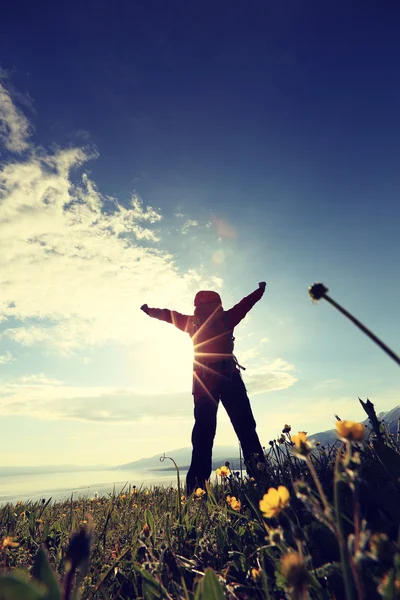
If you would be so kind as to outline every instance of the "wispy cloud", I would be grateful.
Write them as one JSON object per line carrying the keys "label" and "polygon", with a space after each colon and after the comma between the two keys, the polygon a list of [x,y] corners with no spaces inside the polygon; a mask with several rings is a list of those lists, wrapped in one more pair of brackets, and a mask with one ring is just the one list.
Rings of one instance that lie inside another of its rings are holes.
{"label": "wispy cloud", "polygon": [[[47,376],[43,373],[22,376],[14,381],[3,382],[0,392],[0,415],[21,415],[44,419],[65,419],[114,422],[135,421],[153,416],[169,418],[184,417],[192,417],[192,404],[190,396],[186,391],[172,393],[162,390],[149,393],[143,393],[132,387],[102,386],[86,386],[68,385],[64,382]],[[245,383],[249,394],[253,396],[263,393],[285,389],[293,385],[297,380],[293,374],[294,366],[280,359],[271,363],[267,363],[258,368],[255,374],[245,377]]]}
{"label": "wispy cloud", "polygon": [[0,365],[2,365],[10,363],[15,360],[11,352],[7,351],[3,354],[0,354]]}
{"label": "wispy cloud", "polygon": [[18,153],[22,152],[28,148],[29,144],[28,140],[31,133],[31,127],[29,122],[22,112],[17,109],[12,100],[9,92],[0,81],[0,138],[5,146],[9,151]]}
{"label": "wispy cloud", "polygon": [[[163,215],[151,206],[146,206],[135,194],[125,206],[114,198],[104,197],[86,173],[79,175],[86,162],[97,157],[97,153],[87,148],[70,148],[47,152],[33,149],[25,160],[16,160],[4,165],[0,175],[0,280],[1,284],[0,321],[12,317],[21,323],[3,330],[3,338],[28,346],[40,343],[45,347],[56,348],[67,356],[80,348],[112,342],[128,344],[142,339],[152,329],[145,326],[139,307],[144,301],[154,305],[174,305],[176,298],[191,305],[195,286],[207,283],[196,269],[180,272],[171,253],[159,247],[159,233]],[[30,127],[13,105],[9,95],[2,89],[2,106],[7,118],[8,144],[21,149]],[[186,225],[194,226],[194,220]]]}
{"label": "wispy cloud", "polygon": [[197,220],[189,219],[183,224],[183,225],[181,228],[181,233],[184,235],[186,235],[191,229],[199,226],[199,222]]}
{"label": "wispy cloud", "polygon": [[60,381],[49,378],[42,374],[23,377],[13,383],[3,383],[0,393],[0,415],[19,415],[30,416],[41,419],[64,419],[90,421],[124,422],[141,420],[152,416],[173,418],[192,415],[192,407],[190,399],[186,393],[170,394],[161,393],[147,394],[140,393],[133,389],[125,387],[102,386],[69,386]]}
{"label": "wispy cloud", "polygon": [[246,378],[246,387],[250,395],[254,396],[260,394],[272,391],[282,390],[290,387],[294,385],[298,379],[294,374],[296,371],[293,365],[280,358],[270,363],[259,364],[256,369],[253,369],[253,373],[249,374]]}
{"label": "wispy cloud", "polygon": [[24,376],[21,377],[20,380],[23,384],[27,384],[48,385],[57,386],[62,385],[63,381],[52,378],[47,377],[44,373],[39,373],[41,374],[36,374]]}
{"label": "wispy cloud", "polygon": [[[224,281],[218,276],[205,277],[201,268],[179,269],[174,256],[160,244],[163,231],[163,216],[159,210],[145,204],[134,194],[127,203],[102,195],[84,169],[87,161],[97,158],[97,153],[90,148],[56,149],[50,152],[32,147],[28,156],[5,164],[0,174],[0,314],[2,342],[37,348],[44,354],[55,352],[69,357],[82,350],[81,362],[90,363],[89,349],[101,345],[120,344],[130,348],[124,359],[135,368],[131,387],[70,385],[41,373],[23,376],[19,380],[4,382],[0,394],[0,414],[33,416],[44,419],[65,419],[112,422],[128,422],[153,416],[182,418],[193,415],[190,393],[191,348],[183,342],[182,333],[149,319],[139,310],[140,304],[191,310],[195,291],[201,288],[221,289]],[[245,379],[250,395],[288,388],[296,382],[294,367],[280,359],[271,363],[260,363]],[[184,228],[203,227],[185,215]],[[11,361],[11,352],[2,355],[4,364]],[[247,358],[258,358],[258,352],[248,351]]]}
{"label": "wispy cloud", "polygon": [[244,363],[245,364],[255,358],[259,357],[260,353],[258,349],[256,348],[250,348],[241,352],[240,353],[240,362]]}

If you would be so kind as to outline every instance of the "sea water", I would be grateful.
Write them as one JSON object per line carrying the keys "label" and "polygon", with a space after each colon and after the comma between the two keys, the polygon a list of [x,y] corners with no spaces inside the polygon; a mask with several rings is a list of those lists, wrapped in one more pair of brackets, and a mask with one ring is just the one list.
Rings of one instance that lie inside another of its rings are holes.
{"label": "sea water", "polygon": [[[0,505],[22,501],[37,501],[43,499],[61,500],[80,497],[93,497],[96,491],[99,495],[111,494],[114,488],[117,493],[130,485],[138,488],[162,485],[167,487],[176,486],[177,480],[175,471],[125,470],[106,469],[96,470],[43,473],[15,474],[9,473],[0,475]],[[181,472],[181,483],[184,483],[186,472]]]}

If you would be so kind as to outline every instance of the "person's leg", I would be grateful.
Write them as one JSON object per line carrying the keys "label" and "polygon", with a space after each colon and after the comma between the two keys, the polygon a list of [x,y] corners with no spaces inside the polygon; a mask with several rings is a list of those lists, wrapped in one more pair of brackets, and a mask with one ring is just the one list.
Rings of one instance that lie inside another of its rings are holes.
{"label": "person's leg", "polygon": [[239,372],[235,370],[232,374],[231,380],[224,385],[221,391],[221,401],[227,412],[236,433],[240,441],[245,462],[248,469],[254,477],[255,474],[255,465],[259,462],[265,462],[264,452],[258,437],[256,430],[256,423],[251,408],[250,403],[245,386]]}
{"label": "person's leg", "polygon": [[210,478],[212,467],[212,450],[216,429],[217,421],[218,399],[214,400],[208,395],[203,394],[201,395],[194,394],[194,412],[195,422],[192,433],[192,458],[190,467],[187,474],[186,480],[187,494],[191,493],[198,487],[205,488],[205,482]]}

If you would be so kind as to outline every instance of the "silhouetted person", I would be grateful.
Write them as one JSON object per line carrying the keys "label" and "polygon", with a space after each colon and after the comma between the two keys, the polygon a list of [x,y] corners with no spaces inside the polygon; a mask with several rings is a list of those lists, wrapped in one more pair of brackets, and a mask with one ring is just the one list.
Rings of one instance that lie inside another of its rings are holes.
{"label": "silhouetted person", "polygon": [[146,303],[140,308],[149,316],[168,322],[190,335],[194,345],[193,382],[194,410],[195,423],[192,434],[192,458],[186,481],[188,494],[198,487],[204,488],[212,470],[212,449],[216,430],[218,405],[220,399],[226,410],[241,444],[244,459],[249,473],[256,477],[256,463],[266,461],[256,430],[256,425],[242,378],[240,372],[240,367],[233,353],[234,343],[233,330],[265,292],[266,282],[260,282],[258,288],[229,310],[224,312],[219,294],[214,291],[199,291],[194,298],[194,315],[186,315],[167,309],[149,308]]}

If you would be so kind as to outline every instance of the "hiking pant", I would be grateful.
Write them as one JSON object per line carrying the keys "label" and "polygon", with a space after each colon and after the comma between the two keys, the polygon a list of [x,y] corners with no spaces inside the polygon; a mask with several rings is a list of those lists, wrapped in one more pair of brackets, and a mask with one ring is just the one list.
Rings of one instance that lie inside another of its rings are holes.
{"label": "hiking pant", "polygon": [[253,416],[247,392],[239,371],[235,368],[229,375],[212,375],[208,373],[197,382],[193,390],[195,423],[192,433],[192,461],[186,479],[187,493],[189,494],[198,487],[204,488],[212,470],[212,449],[216,431],[218,406],[220,399],[227,412],[241,445],[244,459],[247,469],[253,476],[257,474],[250,466],[265,461],[264,453],[256,431],[256,423]]}

